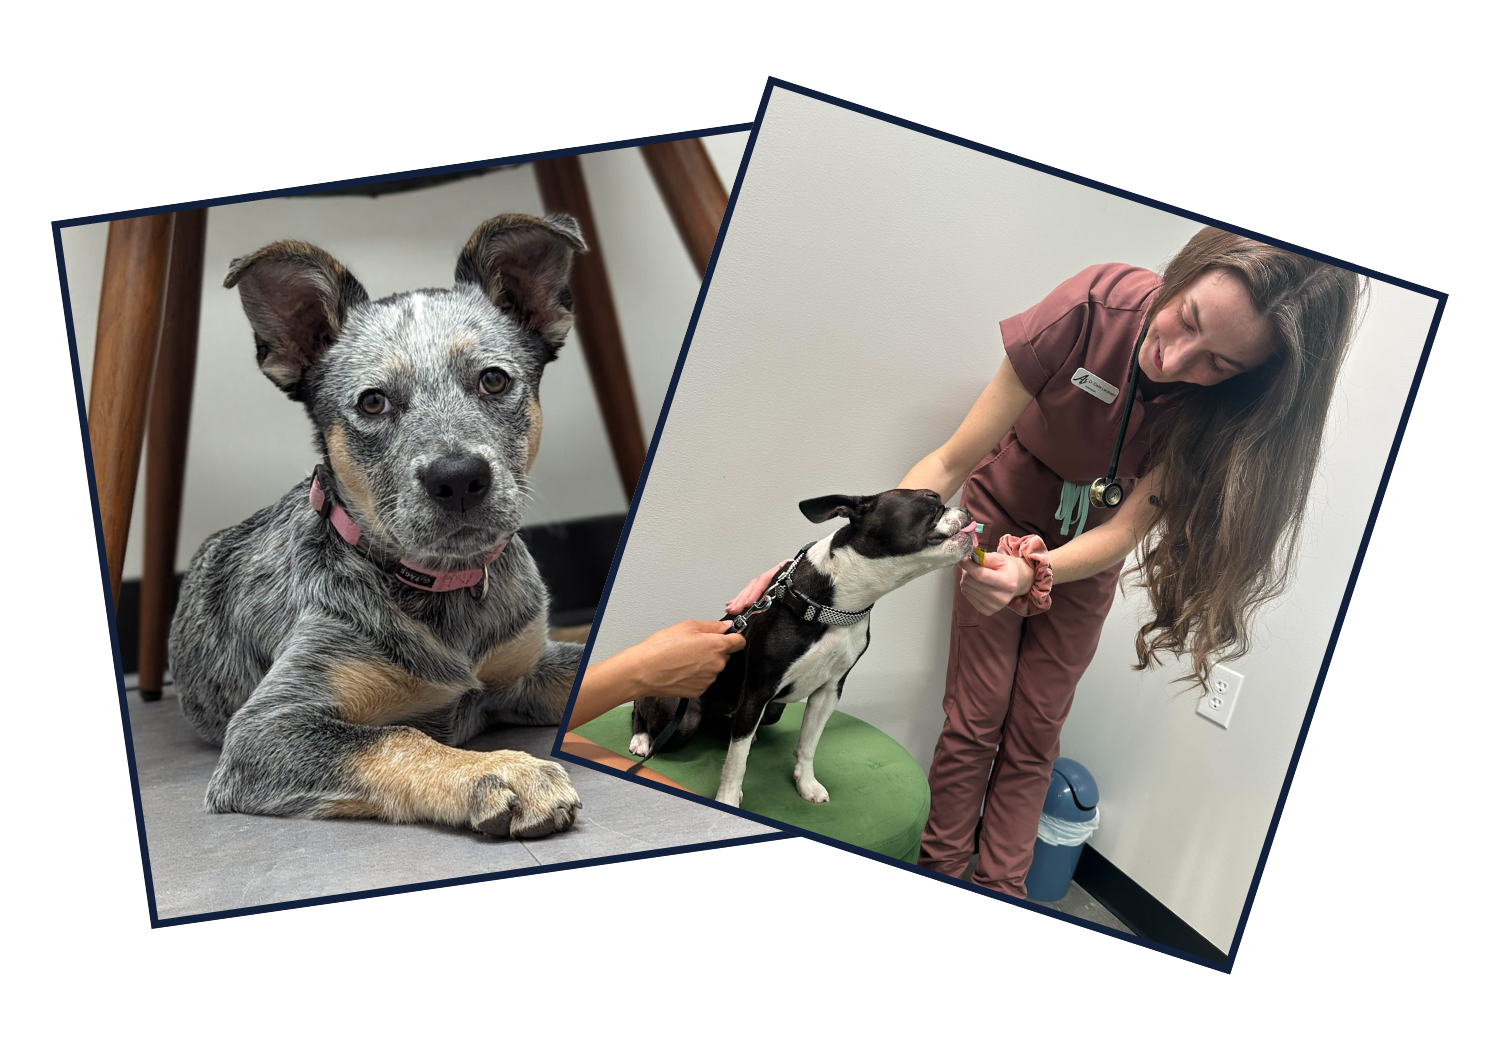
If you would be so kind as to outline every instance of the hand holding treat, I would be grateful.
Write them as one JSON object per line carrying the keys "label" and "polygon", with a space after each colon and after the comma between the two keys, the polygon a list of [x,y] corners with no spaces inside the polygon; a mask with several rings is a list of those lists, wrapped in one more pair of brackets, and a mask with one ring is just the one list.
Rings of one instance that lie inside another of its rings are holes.
{"label": "hand holding treat", "polygon": [[987,617],[1006,607],[1024,617],[1050,609],[1052,576],[1049,556],[1043,541],[1037,536],[1018,537],[1007,535],[1001,538],[996,551],[984,552],[976,546],[969,559],[959,563],[963,574],[960,584],[965,596],[978,612]]}

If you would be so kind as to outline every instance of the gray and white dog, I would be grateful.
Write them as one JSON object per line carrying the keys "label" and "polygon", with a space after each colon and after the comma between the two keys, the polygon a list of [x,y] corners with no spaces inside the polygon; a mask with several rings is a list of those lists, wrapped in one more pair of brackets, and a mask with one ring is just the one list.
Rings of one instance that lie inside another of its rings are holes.
{"label": "gray and white dog", "polygon": [[585,250],[577,223],[569,216],[501,215],[480,225],[459,255],[453,289],[414,291],[371,302],[361,284],[330,255],[306,243],[278,242],[233,262],[224,284],[240,291],[262,372],[308,411],[323,464],[276,504],[207,540],[191,562],[171,631],[170,659],[183,711],[200,735],[223,748],[205,798],[209,811],[324,817],[364,817],[465,827],[494,836],[537,837],[570,828],[581,802],[561,766],[515,751],[472,752],[457,747],[495,723],[556,725],[573,685],[582,646],[548,639],[546,589],[517,531],[542,424],[537,387],[573,322],[568,280],[574,252]]}

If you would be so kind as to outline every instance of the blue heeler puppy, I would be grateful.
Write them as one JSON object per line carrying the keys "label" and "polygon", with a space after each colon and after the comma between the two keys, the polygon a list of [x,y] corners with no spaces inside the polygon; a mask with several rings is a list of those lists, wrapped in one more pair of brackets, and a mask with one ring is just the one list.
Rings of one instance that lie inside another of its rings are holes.
{"label": "blue heeler puppy", "polygon": [[326,817],[364,817],[459,826],[498,836],[535,837],[570,828],[581,803],[561,766],[516,751],[462,751],[458,746],[495,723],[556,725],[574,681],[582,646],[548,639],[548,594],[517,530],[542,427],[538,383],[572,325],[569,267],[584,244],[572,217],[503,215],[481,224],[460,254],[452,290],[417,290],[372,302],[359,282],[328,253],[305,243],[279,242],[233,262],[224,285],[239,288],[263,373],[308,411],[324,463],[276,504],[206,540],[189,567],[170,636],[170,660],[183,711],[200,735],[223,748],[205,799],[209,811]]}

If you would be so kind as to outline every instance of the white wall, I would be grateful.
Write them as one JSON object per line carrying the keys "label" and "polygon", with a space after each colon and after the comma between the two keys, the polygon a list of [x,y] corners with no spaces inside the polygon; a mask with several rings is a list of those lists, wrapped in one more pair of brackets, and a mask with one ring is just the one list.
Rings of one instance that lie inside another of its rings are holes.
{"label": "white wall", "polygon": [[[997,324],[1091,262],[1122,261],[1158,269],[1197,228],[1197,224],[817,101],[779,90],[772,99],[596,643],[596,660],[679,618],[714,616],[748,578],[828,529],[803,520],[795,505],[807,496],[886,489],[952,432],[998,364],[1002,348]],[[1117,603],[1064,735],[1064,753],[1089,765],[1101,782],[1104,822],[1095,842],[1103,853],[1216,944],[1228,947],[1432,312],[1432,301],[1381,285],[1351,358],[1338,405],[1296,590],[1265,622],[1262,646],[1239,666],[1249,676],[1230,731],[1196,717],[1191,698],[1177,698],[1168,674],[1139,675],[1124,668],[1140,612],[1132,602]],[[842,707],[888,732],[926,766],[940,728],[952,582],[940,572],[883,599],[872,618],[873,645],[849,679]]]}
{"label": "white wall", "polygon": [[[278,239],[293,238],[318,244],[346,264],[374,297],[423,286],[450,287],[457,252],[480,221],[503,212],[544,210],[529,165],[428,189],[382,197],[287,197],[214,208],[209,215],[200,334],[178,563],[180,570],[205,538],[275,500],[303,477],[313,462],[311,431],[301,406],[289,401],[255,367],[252,337],[236,293],[220,286],[231,259]],[[582,161],[608,269],[644,432],[650,440],[700,282],[637,148],[587,154]],[[543,444],[532,473],[537,496],[525,519],[530,524],[624,511],[626,504],[576,333],[546,373],[541,396],[545,425]],[[107,224],[65,228],[63,242],[85,395],[89,392]],[[708,147],[726,187],[731,187],[748,134],[736,133],[709,139]],[[139,576],[144,484],[139,486],[123,576]]]}

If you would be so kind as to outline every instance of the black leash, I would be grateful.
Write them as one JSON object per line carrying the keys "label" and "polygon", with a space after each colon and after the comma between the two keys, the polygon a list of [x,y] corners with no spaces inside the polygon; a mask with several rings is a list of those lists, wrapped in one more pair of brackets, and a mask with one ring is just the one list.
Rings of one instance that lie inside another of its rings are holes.
{"label": "black leash", "polygon": [[679,698],[675,712],[662,733],[657,736],[648,750],[647,754],[633,765],[626,771],[628,775],[636,774],[643,765],[657,754],[663,745],[669,741],[680,725],[689,706],[690,698]]}

